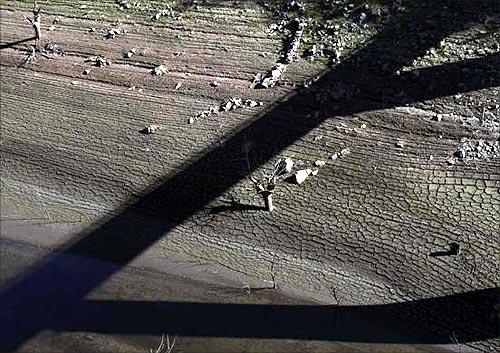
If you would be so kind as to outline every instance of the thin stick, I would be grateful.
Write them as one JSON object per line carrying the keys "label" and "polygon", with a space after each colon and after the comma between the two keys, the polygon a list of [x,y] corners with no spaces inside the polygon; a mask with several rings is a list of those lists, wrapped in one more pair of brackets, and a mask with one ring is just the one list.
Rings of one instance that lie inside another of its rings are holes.
{"label": "thin stick", "polygon": [[35,44],[37,49],[39,49],[41,36],[41,9],[38,5],[37,7],[37,2],[38,1],[34,0],[34,3],[32,11],[33,15],[33,19],[30,19],[26,17],[26,19],[32,26],[35,32]]}

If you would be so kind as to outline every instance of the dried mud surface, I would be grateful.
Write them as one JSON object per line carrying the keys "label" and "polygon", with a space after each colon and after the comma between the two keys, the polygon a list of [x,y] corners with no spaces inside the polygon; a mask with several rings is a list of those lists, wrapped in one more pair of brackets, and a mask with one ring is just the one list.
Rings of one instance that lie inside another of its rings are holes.
{"label": "dried mud surface", "polygon": [[[311,61],[301,57],[288,66],[283,83],[269,89],[250,89],[254,74],[267,72],[278,59],[283,43],[281,36],[267,33],[273,14],[254,3],[206,2],[176,10],[182,16],[152,21],[149,9],[120,10],[114,2],[40,2],[44,12],[42,44],[54,43],[65,55],[56,52],[20,66],[30,52],[29,41],[0,50],[1,87],[2,249],[2,281],[9,297],[53,263],[101,260],[110,267],[97,275],[60,270],[53,277],[89,278],[73,292],[60,288],[60,294],[105,300],[133,300],[287,304],[374,305],[405,302],[498,288],[500,284],[500,157],[498,150],[500,118],[499,16],[494,1],[472,1],[465,9],[452,1],[404,2],[398,21],[357,30],[347,27],[345,41],[359,44],[351,48],[345,42],[338,61],[329,66],[327,56]],[[178,351],[262,351],[438,351],[452,349],[489,351],[500,350],[497,316],[488,321],[473,322],[445,346],[424,346],[399,344],[302,341],[256,338],[180,337]],[[95,351],[141,351],[153,346],[158,338],[78,332],[51,332],[49,328],[28,341],[20,351],[91,349]],[[291,157],[298,167],[312,167],[318,159],[327,164],[300,186],[280,182],[274,196],[275,212],[262,211],[262,201],[248,177],[248,164],[256,178],[270,172],[277,157]],[[33,31],[23,18],[30,15],[31,4],[17,1],[1,2],[1,45],[32,37]],[[429,312],[415,305],[397,314],[438,336],[448,333],[451,322],[449,312]],[[223,112],[189,123],[190,118],[233,97],[261,101],[265,105]],[[279,288],[245,295],[226,295],[220,287],[207,294],[207,288],[217,280],[232,288],[269,286],[273,280]],[[177,256],[188,262],[216,265],[221,278],[205,277],[205,270],[180,269],[171,263]],[[97,54],[110,60],[112,65],[97,68],[84,60]],[[123,32],[112,39],[103,39],[102,32],[118,25]],[[155,77],[150,71],[163,63],[169,72]],[[161,128],[150,136],[138,132],[151,124]],[[39,291],[46,294],[55,292],[47,283]],[[131,58],[123,55],[133,48],[137,52]],[[456,153],[466,143],[466,156]],[[477,341],[482,332],[490,332],[489,336]],[[135,275],[134,268],[143,268],[145,272]],[[306,37],[306,46],[315,39]],[[154,9],[158,2],[147,2]]]}

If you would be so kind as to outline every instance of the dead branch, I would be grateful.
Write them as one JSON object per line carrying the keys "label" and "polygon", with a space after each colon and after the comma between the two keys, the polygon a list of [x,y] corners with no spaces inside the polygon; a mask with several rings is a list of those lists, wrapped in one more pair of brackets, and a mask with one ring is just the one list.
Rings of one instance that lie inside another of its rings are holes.
{"label": "dead branch", "polygon": [[37,5],[37,1],[35,0],[34,3],[32,11],[33,15],[33,19],[26,17],[25,18],[32,26],[35,32],[35,36],[34,37],[35,39],[36,49],[39,49],[39,45],[41,37],[41,8]]}

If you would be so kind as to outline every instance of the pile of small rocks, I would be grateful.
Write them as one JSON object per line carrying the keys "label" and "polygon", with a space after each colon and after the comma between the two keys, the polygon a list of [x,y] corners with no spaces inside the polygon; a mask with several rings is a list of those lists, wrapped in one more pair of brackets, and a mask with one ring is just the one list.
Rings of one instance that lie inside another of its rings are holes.
{"label": "pile of small rocks", "polygon": [[500,158],[500,146],[499,141],[487,141],[480,139],[476,140],[465,138],[461,140],[461,141],[459,146],[453,155],[460,160],[481,159],[485,159]]}
{"label": "pile of small rocks", "polygon": [[111,60],[101,56],[91,56],[86,59],[85,62],[89,62],[90,63],[94,66],[101,67],[110,66],[111,64]]}

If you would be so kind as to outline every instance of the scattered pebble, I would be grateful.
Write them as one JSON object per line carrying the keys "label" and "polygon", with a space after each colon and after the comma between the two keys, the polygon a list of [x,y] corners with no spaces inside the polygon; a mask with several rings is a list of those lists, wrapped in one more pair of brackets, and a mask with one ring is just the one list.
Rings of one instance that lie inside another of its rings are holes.
{"label": "scattered pebble", "polygon": [[338,153],[333,153],[330,157],[330,158],[333,162],[335,160],[339,157]]}
{"label": "scattered pebble", "polygon": [[266,75],[258,74],[254,77],[254,80],[250,88],[269,88],[275,86],[276,84],[283,74],[288,65],[283,63],[277,63]]}
{"label": "scattered pebble", "polygon": [[122,9],[128,9],[132,8],[132,4],[130,3],[126,0],[116,0],[115,3]]}
{"label": "scattered pebble", "polygon": [[265,104],[264,103],[251,100],[247,100],[243,101],[242,99],[237,97],[234,97],[229,100],[221,104],[220,109],[222,111],[228,111],[233,110],[238,108],[251,107],[261,106]]}
{"label": "scattered pebble", "polygon": [[112,28],[106,29],[103,33],[103,38],[106,39],[113,39],[118,35],[124,33],[119,27],[114,27]]}
{"label": "scattered pebble", "polygon": [[130,49],[132,50],[127,51],[124,55],[125,58],[130,58],[134,55],[136,54],[136,49],[134,48]]}
{"label": "scattered pebble", "polygon": [[296,184],[301,185],[313,172],[313,170],[308,168],[309,169],[304,169],[296,171],[293,176]]}
{"label": "scattered pebble", "polygon": [[454,165],[456,164],[456,160],[454,158],[451,158],[447,159],[447,164],[450,165]]}
{"label": "scattered pebble", "polygon": [[150,125],[148,126],[147,126],[141,130],[140,129],[140,133],[145,134],[152,134],[156,132],[162,128],[158,125]]}
{"label": "scattered pebble", "polygon": [[160,10],[157,10],[151,17],[152,20],[158,20],[162,17],[168,17],[173,18],[177,16],[176,12],[174,10],[171,5],[168,5],[166,4],[164,9]]}
{"label": "scattered pebble", "polygon": [[91,56],[86,59],[85,62],[89,62],[93,65],[99,67],[103,67],[111,65],[111,61],[110,60],[105,58],[106,57],[98,56]]}
{"label": "scattered pebble", "polygon": [[90,70],[89,68],[86,68],[83,72],[84,75],[89,75],[91,71]]}
{"label": "scattered pebble", "polygon": [[56,43],[49,42],[44,46],[44,50],[43,48],[45,54],[49,54],[52,56],[57,56],[61,55],[64,56],[65,54],[58,46]]}
{"label": "scattered pebble", "polygon": [[326,162],[322,160],[316,160],[315,162],[315,166],[320,168],[324,166],[325,166]]}
{"label": "scattered pebble", "polygon": [[340,153],[340,157],[344,157],[348,155],[351,152],[349,148],[345,148],[341,150]]}
{"label": "scattered pebble", "polygon": [[175,87],[174,89],[177,90],[182,86],[182,83],[180,82],[178,82]]}
{"label": "scattered pebble", "polygon": [[395,145],[397,146],[395,147],[402,148],[405,146],[405,145],[403,141],[397,141]]}
{"label": "scattered pebble", "polygon": [[152,74],[156,76],[160,76],[166,74],[168,71],[166,66],[162,64],[156,67],[152,70]]}
{"label": "scattered pebble", "polygon": [[188,124],[192,124],[198,120],[207,118],[214,114],[217,114],[219,108],[216,107],[212,107],[207,110],[203,111],[199,113],[194,117],[190,117],[188,120]]}
{"label": "scattered pebble", "polygon": [[244,104],[249,107],[250,107],[254,108],[253,107],[261,106],[265,103],[262,102],[258,102],[253,100],[245,100]]}
{"label": "scattered pebble", "polygon": [[214,81],[209,84],[213,87],[216,87],[220,84],[216,81]]}
{"label": "scattered pebble", "polygon": [[461,160],[480,159],[500,158],[500,146],[499,141],[489,141],[481,139],[476,140],[467,138],[462,138],[459,145],[453,155]]}

